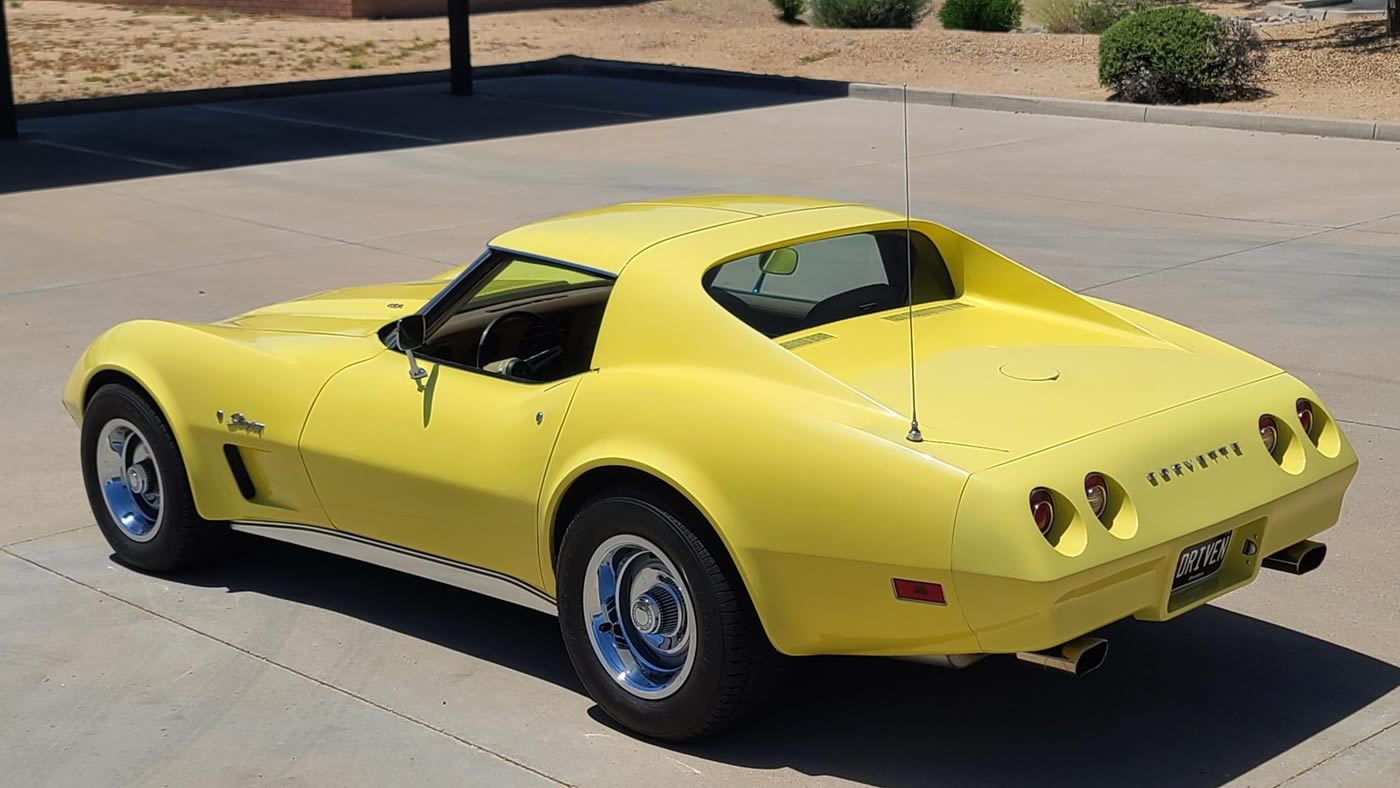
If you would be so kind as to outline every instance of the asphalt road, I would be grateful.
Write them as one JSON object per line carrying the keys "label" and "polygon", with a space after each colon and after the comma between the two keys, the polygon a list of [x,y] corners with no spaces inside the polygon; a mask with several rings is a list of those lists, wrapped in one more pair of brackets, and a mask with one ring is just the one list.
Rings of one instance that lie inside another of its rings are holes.
{"label": "asphalt road", "polygon": [[1353,442],[1362,462],[1322,569],[1301,579],[1270,572],[1246,589],[1169,624],[1118,623],[1106,667],[1079,681],[998,659],[958,672],[869,658],[799,661],[769,717],[733,736],[678,749],[642,742],[612,727],[578,687],[550,617],[347,560],[245,538],[222,565],[174,577],[148,577],[115,564],[95,528],[80,485],[75,430],[57,399],[78,352],[105,327],[137,316],[206,321],[331,286],[419,277],[471,260],[495,232],[544,216],[628,199],[710,191],[785,192],[902,205],[898,105],[562,76],[490,81],[475,100],[455,100],[430,87],[28,121],[19,143],[0,143],[0,391],[4,422],[0,480],[0,774],[8,785],[490,785],[745,784],[1400,785],[1400,483],[1400,145],[911,106],[914,212],[961,229],[1075,289],[1149,310],[1206,331],[1289,368],[1319,391]]}

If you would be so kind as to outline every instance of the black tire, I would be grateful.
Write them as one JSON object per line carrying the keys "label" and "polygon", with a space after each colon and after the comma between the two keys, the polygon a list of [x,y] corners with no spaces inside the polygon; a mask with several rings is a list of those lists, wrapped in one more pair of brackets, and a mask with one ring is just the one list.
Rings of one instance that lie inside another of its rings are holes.
{"label": "black tire", "polygon": [[[778,682],[780,656],[768,641],[748,596],[718,539],[684,507],[638,490],[612,492],[591,501],[580,510],[566,529],[557,561],[558,597],[561,630],[572,664],[590,696],[620,725],[645,736],[667,741],[687,741],[711,735],[746,718],[763,703]],[[605,667],[593,644],[594,634],[585,611],[585,581],[595,554],[606,541],[618,536],[639,537],[658,547],[678,570],[689,593],[694,612],[691,648],[696,652],[688,674],[667,697],[641,698],[624,688]]]}
{"label": "black tire", "polygon": [[[106,384],[98,390],[87,405],[82,425],[80,447],[85,486],[92,511],[99,527],[118,559],[129,566],[149,572],[172,572],[192,565],[210,556],[223,541],[227,531],[227,524],[204,520],[196,511],[181,453],[167,423],[151,401],[142,393],[122,384]],[[160,516],[146,541],[137,540],[117,523],[107,502],[98,466],[98,444],[107,426],[119,419],[131,425],[148,447],[159,474]]]}

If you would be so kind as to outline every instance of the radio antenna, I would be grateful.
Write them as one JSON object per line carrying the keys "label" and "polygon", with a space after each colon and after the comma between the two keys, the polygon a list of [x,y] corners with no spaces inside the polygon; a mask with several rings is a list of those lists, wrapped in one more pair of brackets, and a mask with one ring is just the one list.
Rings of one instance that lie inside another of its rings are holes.
{"label": "radio antenna", "polygon": [[923,440],[917,416],[917,391],[915,365],[915,347],[913,317],[913,303],[914,297],[912,259],[912,241],[910,195],[909,145],[907,96],[907,82],[902,88],[903,138],[904,152],[905,242],[908,307],[907,318],[910,370],[911,410],[911,427],[906,437],[908,441],[917,443]]}

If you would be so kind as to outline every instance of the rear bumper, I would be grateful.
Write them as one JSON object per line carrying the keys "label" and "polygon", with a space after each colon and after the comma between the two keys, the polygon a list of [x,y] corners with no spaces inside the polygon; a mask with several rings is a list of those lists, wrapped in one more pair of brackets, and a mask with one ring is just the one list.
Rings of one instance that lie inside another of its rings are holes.
{"label": "rear bumper", "polygon": [[[1000,613],[974,627],[981,650],[995,653],[1045,649],[1098,629],[1126,617],[1155,621],[1168,620],[1253,581],[1258,576],[1263,557],[1317,534],[1336,523],[1344,491],[1357,468],[1354,463],[1342,471],[1267,504],[1201,528],[1119,560],[1054,581],[1037,582],[983,575],[958,575],[958,589],[963,598],[996,598]],[[1172,592],[1171,585],[1179,555],[1186,548],[1228,531],[1234,532],[1223,567],[1212,576]],[[1245,545],[1252,541],[1257,548],[1252,555],[1246,555]]]}

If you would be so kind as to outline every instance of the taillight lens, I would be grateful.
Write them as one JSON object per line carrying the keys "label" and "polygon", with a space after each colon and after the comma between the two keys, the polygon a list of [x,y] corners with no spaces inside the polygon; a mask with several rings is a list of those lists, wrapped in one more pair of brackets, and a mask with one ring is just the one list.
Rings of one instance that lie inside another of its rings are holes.
{"label": "taillight lens", "polygon": [[1030,505],[1031,513],[1035,523],[1041,534],[1047,534],[1053,525],[1055,516],[1053,502],[1053,496],[1046,488],[1037,488],[1030,493]]}
{"label": "taillight lens", "polygon": [[1273,417],[1268,415],[1262,415],[1259,419],[1259,433],[1268,453],[1272,455],[1278,443],[1278,431],[1276,423]]}
{"label": "taillight lens", "polygon": [[1091,473],[1085,477],[1084,483],[1086,496],[1091,509],[1096,517],[1102,518],[1107,505],[1108,493],[1105,479],[1101,474]]}
{"label": "taillight lens", "polygon": [[1309,400],[1300,398],[1296,403],[1296,410],[1299,421],[1305,434],[1311,437],[1313,429],[1314,421],[1313,408],[1312,404]]}

